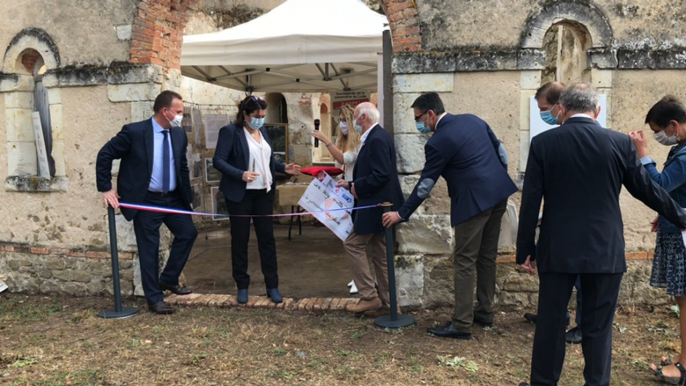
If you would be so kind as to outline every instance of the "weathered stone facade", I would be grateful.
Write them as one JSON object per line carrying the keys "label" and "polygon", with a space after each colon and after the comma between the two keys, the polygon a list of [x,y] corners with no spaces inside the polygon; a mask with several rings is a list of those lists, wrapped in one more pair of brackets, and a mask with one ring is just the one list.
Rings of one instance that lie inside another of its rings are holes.
{"label": "weathered stone facade", "polygon": [[[0,155],[0,174],[6,185],[1,191],[0,271],[15,290],[37,292],[61,291],[77,294],[110,292],[106,215],[94,186],[94,162],[98,149],[126,123],[149,117],[155,95],[168,88],[181,91],[187,102],[207,113],[220,112],[233,115],[244,91],[225,89],[182,77],[179,68],[181,33],[205,33],[248,20],[280,4],[285,0],[202,1],[192,0],[134,0],[93,2],[86,8],[77,0],[61,1],[59,9],[46,14],[47,2],[19,0],[4,5],[7,17],[0,32],[0,47],[5,47],[0,76],[0,120],[7,125],[0,137],[7,145]],[[686,52],[681,2],[637,0],[630,5],[612,0],[529,1],[501,0],[458,2],[447,0],[370,0],[371,5],[380,4],[388,17],[393,41],[393,95],[394,117],[385,124],[394,131],[403,191],[409,194],[423,165],[423,147],[427,137],[415,132],[410,105],[421,92],[438,91],[450,112],[471,112],[485,119],[503,142],[510,156],[509,173],[519,183],[526,165],[529,139],[529,98],[555,68],[553,61],[564,59],[546,51],[545,36],[555,26],[566,26],[581,37],[572,51],[587,58],[569,67],[582,79],[593,82],[607,97],[608,126],[621,132],[641,128],[648,107],[666,93],[682,95]],[[449,225],[449,201],[444,181],[440,181],[430,197],[408,223],[397,226],[399,295],[403,306],[430,306],[452,303],[452,230]],[[318,94],[282,93],[288,108],[290,160],[306,165],[312,162],[312,147],[307,133],[327,98]],[[50,179],[38,178],[30,115],[39,76],[48,94],[55,173]],[[646,226],[654,213],[625,193],[621,196],[628,253],[653,250],[654,238]],[[536,280],[516,272],[506,256],[499,266],[498,304],[527,307],[535,303]],[[666,301],[661,291],[647,287],[648,259],[631,259],[621,294],[621,302],[652,303]],[[140,292],[134,285],[138,264],[130,223],[117,218],[124,293]],[[651,141],[649,151],[655,159],[665,158],[667,149]],[[209,185],[204,185],[204,202],[209,200]],[[502,247],[502,253],[512,253],[511,245]],[[211,151],[202,150],[202,158],[211,157]],[[518,193],[510,199],[518,206]],[[169,245],[167,234],[160,244]]]}

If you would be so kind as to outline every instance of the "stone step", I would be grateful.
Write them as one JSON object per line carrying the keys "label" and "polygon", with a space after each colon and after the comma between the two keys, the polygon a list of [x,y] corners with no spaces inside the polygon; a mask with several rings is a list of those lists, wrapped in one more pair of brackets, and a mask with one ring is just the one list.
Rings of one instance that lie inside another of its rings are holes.
{"label": "stone step", "polygon": [[344,311],[348,304],[355,304],[360,298],[307,298],[297,299],[284,297],[282,303],[273,303],[267,296],[249,296],[247,304],[237,304],[236,296],[227,294],[202,294],[192,293],[192,294],[181,296],[173,294],[164,298],[166,303],[171,305],[194,306],[233,307],[255,308],[321,312]]}

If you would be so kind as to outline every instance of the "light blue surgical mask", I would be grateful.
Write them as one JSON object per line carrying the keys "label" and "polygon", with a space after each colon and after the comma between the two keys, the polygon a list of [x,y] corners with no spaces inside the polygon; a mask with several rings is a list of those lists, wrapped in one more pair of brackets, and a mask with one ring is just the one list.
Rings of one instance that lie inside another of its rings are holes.
{"label": "light blue surgical mask", "polygon": [[363,128],[362,126],[357,123],[357,119],[353,119],[353,124],[354,130],[358,131],[356,132],[361,132]]}
{"label": "light blue surgical mask", "polygon": [[418,121],[420,122],[415,122],[416,128],[421,134],[426,134],[431,132],[430,127],[426,126],[426,124],[422,121]]}
{"label": "light blue surgical mask", "polygon": [[265,119],[266,118],[263,118],[251,117],[250,123],[249,124],[251,128],[255,129],[259,129],[264,125]]}
{"label": "light blue surgical mask", "polygon": [[553,116],[551,111],[552,109],[545,111],[541,111],[540,114],[541,119],[546,123],[550,125],[556,125],[558,124],[557,119],[557,117]]}

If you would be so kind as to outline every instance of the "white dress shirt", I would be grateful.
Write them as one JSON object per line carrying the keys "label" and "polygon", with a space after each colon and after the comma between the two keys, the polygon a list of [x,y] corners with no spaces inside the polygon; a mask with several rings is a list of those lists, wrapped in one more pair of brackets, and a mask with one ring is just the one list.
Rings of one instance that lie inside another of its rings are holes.
{"label": "white dress shirt", "polygon": [[273,179],[269,166],[271,154],[271,147],[263,137],[261,131],[258,130],[260,137],[258,142],[251,134],[246,127],[244,131],[249,148],[249,160],[248,171],[260,173],[254,180],[247,183],[246,189],[251,190],[257,190],[264,189],[268,192],[270,191]]}

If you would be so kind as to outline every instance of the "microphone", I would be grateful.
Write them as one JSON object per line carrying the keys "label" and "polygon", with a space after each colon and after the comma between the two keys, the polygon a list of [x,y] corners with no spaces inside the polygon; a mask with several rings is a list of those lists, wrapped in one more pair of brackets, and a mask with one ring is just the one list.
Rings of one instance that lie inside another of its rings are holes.
{"label": "microphone", "polygon": [[[320,120],[318,119],[316,119],[314,120],[315,130],[319,130],[320,124]],[[315,138],[314,142],[314,146],[316,149],[319,145],[319,140],[316,138]]]}

